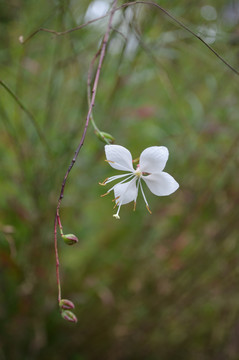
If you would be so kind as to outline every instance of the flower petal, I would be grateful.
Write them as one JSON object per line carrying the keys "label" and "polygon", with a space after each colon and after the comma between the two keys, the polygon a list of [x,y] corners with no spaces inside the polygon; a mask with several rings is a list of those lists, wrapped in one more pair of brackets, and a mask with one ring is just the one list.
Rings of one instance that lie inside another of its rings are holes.
{"label": "flower petal", "polygon": [[147,148],[141,153],[139,162],[140,166],[140,169],[142,172],[155,173],[161,172],[164,168],[168,159],[169,153],[167,148],[163,146],[154,146]]}
{"label": "flower petal", "polygon": [[158,196],[166,196],[171,194],[177,190],[179,186],[179,185],[172,176],[165,172],[162,172],[158,174],[153,174],[146,176],[142,176],[143,179],[149,188],[152,193]]}
{"label": "flower petal", "polygon": [[136,178],[134,177],[133,179],[126,183],[120,184],[116,184],[114,188],[114,192],[116,200],[116,204],[119,204],[119,206],[123,205],[136,200],[138,192],[138,190],[136,186]]}
{"label": "flower petal", "polygon": [[134,169],[132,163],[132,156],[130,152],[125,147],[118,145],[105,145],[105,150],[106,158],[110,165],[114,168],[118,170],[129,171],[134,171]]}

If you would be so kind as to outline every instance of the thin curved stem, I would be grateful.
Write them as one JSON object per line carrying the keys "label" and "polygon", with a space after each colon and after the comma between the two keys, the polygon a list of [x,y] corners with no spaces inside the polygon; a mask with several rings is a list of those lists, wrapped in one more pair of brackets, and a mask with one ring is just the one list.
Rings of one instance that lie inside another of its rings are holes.
{"label": "thin curved stem", "polygon": [[58,250],[57,235],[57,228],[58,218],[57,213],[55,217],[54,228],[54,246],[55,250],[56,268],[56,276],[57,280],[58,294],[58,303],[60,303],[61,299],[61,284],[60,279],[59,266],[60,266]]}
{"label": "thin curved stem", "polygon": [[[88,105],[90,108],[91,98],[91,86],[92,76],[94,64],[98,56],[100,55],[103,43],[102,44],[100,48],[95,55],[92,60],[90,64],[88,72],[87,85],[87,91]],[[93,127],[96,132],[100,133],[100,131],[95,122],[93,116],[93,112],[91,112],[90,116],[90,120]]]}
{"label": "thin curved stem", "polygon": [[[150,1],[134,1],[132,2],[125,3],[115,9],[114,12],[115,12],[123,8],[135,5],[142,4],[152,6],[157,8],[182,28],[188,32],[199,40],[221,61],[232,71],[239,76],[239,71],[237,70],[231,65],[220,55],[208,44],[198,35],[182,22],[173,16],[170,12],[166,10],[161,6],[154,2]],[[112,13],[107,13],[107,14],[92,20],[86,23],[71,29],[65,31],[59,32],[49,29],[44,28],[40,28],[32,33],[26,40],[20,35],[19,41],[24,44],[35,35],[40,32],[46,32],[51,33],[57,36],[65,35],[70,33],[81,29],[92,23],[100,20],[110,15]]]}
{"label": "thin curved stem", "polygon": [[166,10],[162,7],[156,3],[149,1],[133,1],[135,2],[126,3],[121,6],[124,7],[125,7],[138,4],[142,4],[149,5],[153,6],[157,8],[170,18],[182,28],[198,39],[200,41],[212,52],[213,52],[216,57],[217,57],[229,68],[237,75],[239,76],[239,71],[238,71],[232,66],[221,56],[208,44],[198,35],[187,26],[179,20],[172,15]]}
{"label": "thin curved stem", "polygon": [[23,44],[24,44],[29,41],[29,40],[40,32],[47,32],[57,36],[62,36],[81,29],[89,25],[90,24],[100,20],[110,15],[110,13],[108,13],[104,15],[89,21],[83,24],[73,28],[63,31],[58,32],[58,31],[52,29],[44,28],[40,28],[36,30],[32,33],[25,39],[21,35],[19,38],[20,43]]}
{"label": "thin curved stem", "polygon": [[[100,55],[103,43],[102,43],[101,47],[95,55],[90,64],[88,73],[87,86],[87,91],[88,105],[90,108],[91,98],[91,83],[93,70],[94,64],[98,56]],[[104,133],[102,133],[96,124],[94,120],[93,114],[93,110],[90,115],[90,120],[93,127],[96,135],[99,136],[101,136],[102,140],[107,144],[110,144],[109,140],[104,136]]]}

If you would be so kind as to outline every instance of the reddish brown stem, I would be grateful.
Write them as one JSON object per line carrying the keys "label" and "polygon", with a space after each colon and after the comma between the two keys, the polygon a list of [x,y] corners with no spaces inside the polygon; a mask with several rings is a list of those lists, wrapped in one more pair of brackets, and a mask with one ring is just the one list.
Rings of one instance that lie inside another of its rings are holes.
{"label": "reddish brown stem", "polygon": [[57,243],[57,226],[61,224],[59,212],[62,199],[63,199],[66,182],[70,172],[75,163],[80,150],[83,146],[86,134],[91,116],[92,110],[95,102],[95,98],[98,84],[102,65],[105,54],[106,48],[108,42],[113,16],[116,8],[117,0],[114,0],[106,32],[103,39],[102,46],[100,52],[100,56],[98,65],[94,81],[92,92],[92,96],[90,102],[88,113],[86,118],[84,130],[79,144],[75,152],[74,156],[64,177],[61,188],[60,195],[58,201],[56,212],[54,226],[54,243],[55,247],[56,267],[56,273],[58,289],[58,303],[61,299],[61,288],[59,266],[60,266],[59,259]]}
{"label": "reddish brown stem", "polygon": [[59,32],[55,30],[51,29],[44,28],[40,28],[36,30],[32,33],[25,39],[21,36],[19,38],[19,42],[20,40],[21,44],[24,44],[37,34],[37,33],[42,32],[47,32],[57,36],[61,36],[81,29],[89,25],[90,24],[100,20],[108,16],[109,15],[108,13],[104,15],[89,21],[88,22],[73,28],[63,31]]}
{"label": "reddish brown stem", "polygon": [[58,218],[57,213],[55,217],[54,228],[54,246],[55,250],[56,268],[56,276],[57,280],[58,294],[58,303],[60,303],[61,299],[61,285],[60,280],[59,265],[60,267],[58,251],[57,236],[57,228]]}

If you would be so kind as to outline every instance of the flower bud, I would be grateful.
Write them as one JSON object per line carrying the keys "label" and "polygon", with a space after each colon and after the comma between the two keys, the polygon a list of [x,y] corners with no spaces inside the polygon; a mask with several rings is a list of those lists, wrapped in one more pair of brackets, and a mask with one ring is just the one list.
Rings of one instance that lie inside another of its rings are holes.
{"label": "flower bud", "polygon": [[77,237],[73,234],[65,234],[67,235],[62,235],[62,237],[64,241],[67,245],[73,245],[77,243],[79,241]]}
{"label": "flower bud", "polygon": [[60,308],[64,310],[74,309],[75,308],[74,303],[67,299],[61,299],[59,303]]}
{"label": "flower bud", "polygon": [[77,318],[74,313],[68,310],[63,310],[65,311],[62,311],[61,315],[64,320],[75,323],[78,321]]}
{"label": "flower bud", "polygon": [[108,142],[111,144],[114,143],[115,139],[111,134],[105,132],[99,131],[95,131],[96,136],[102,141],[105,143],[109,143]]}

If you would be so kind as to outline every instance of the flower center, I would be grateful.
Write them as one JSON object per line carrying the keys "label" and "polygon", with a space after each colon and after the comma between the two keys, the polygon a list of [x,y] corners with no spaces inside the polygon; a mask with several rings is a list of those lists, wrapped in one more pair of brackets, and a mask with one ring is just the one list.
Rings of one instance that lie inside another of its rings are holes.
{"label": "flower center", "polygon": [[140,170],[139,165],[138,163],[136,170],[135,169],[134,175],[138,177],[139,179],[142,175],[142,172]]}

